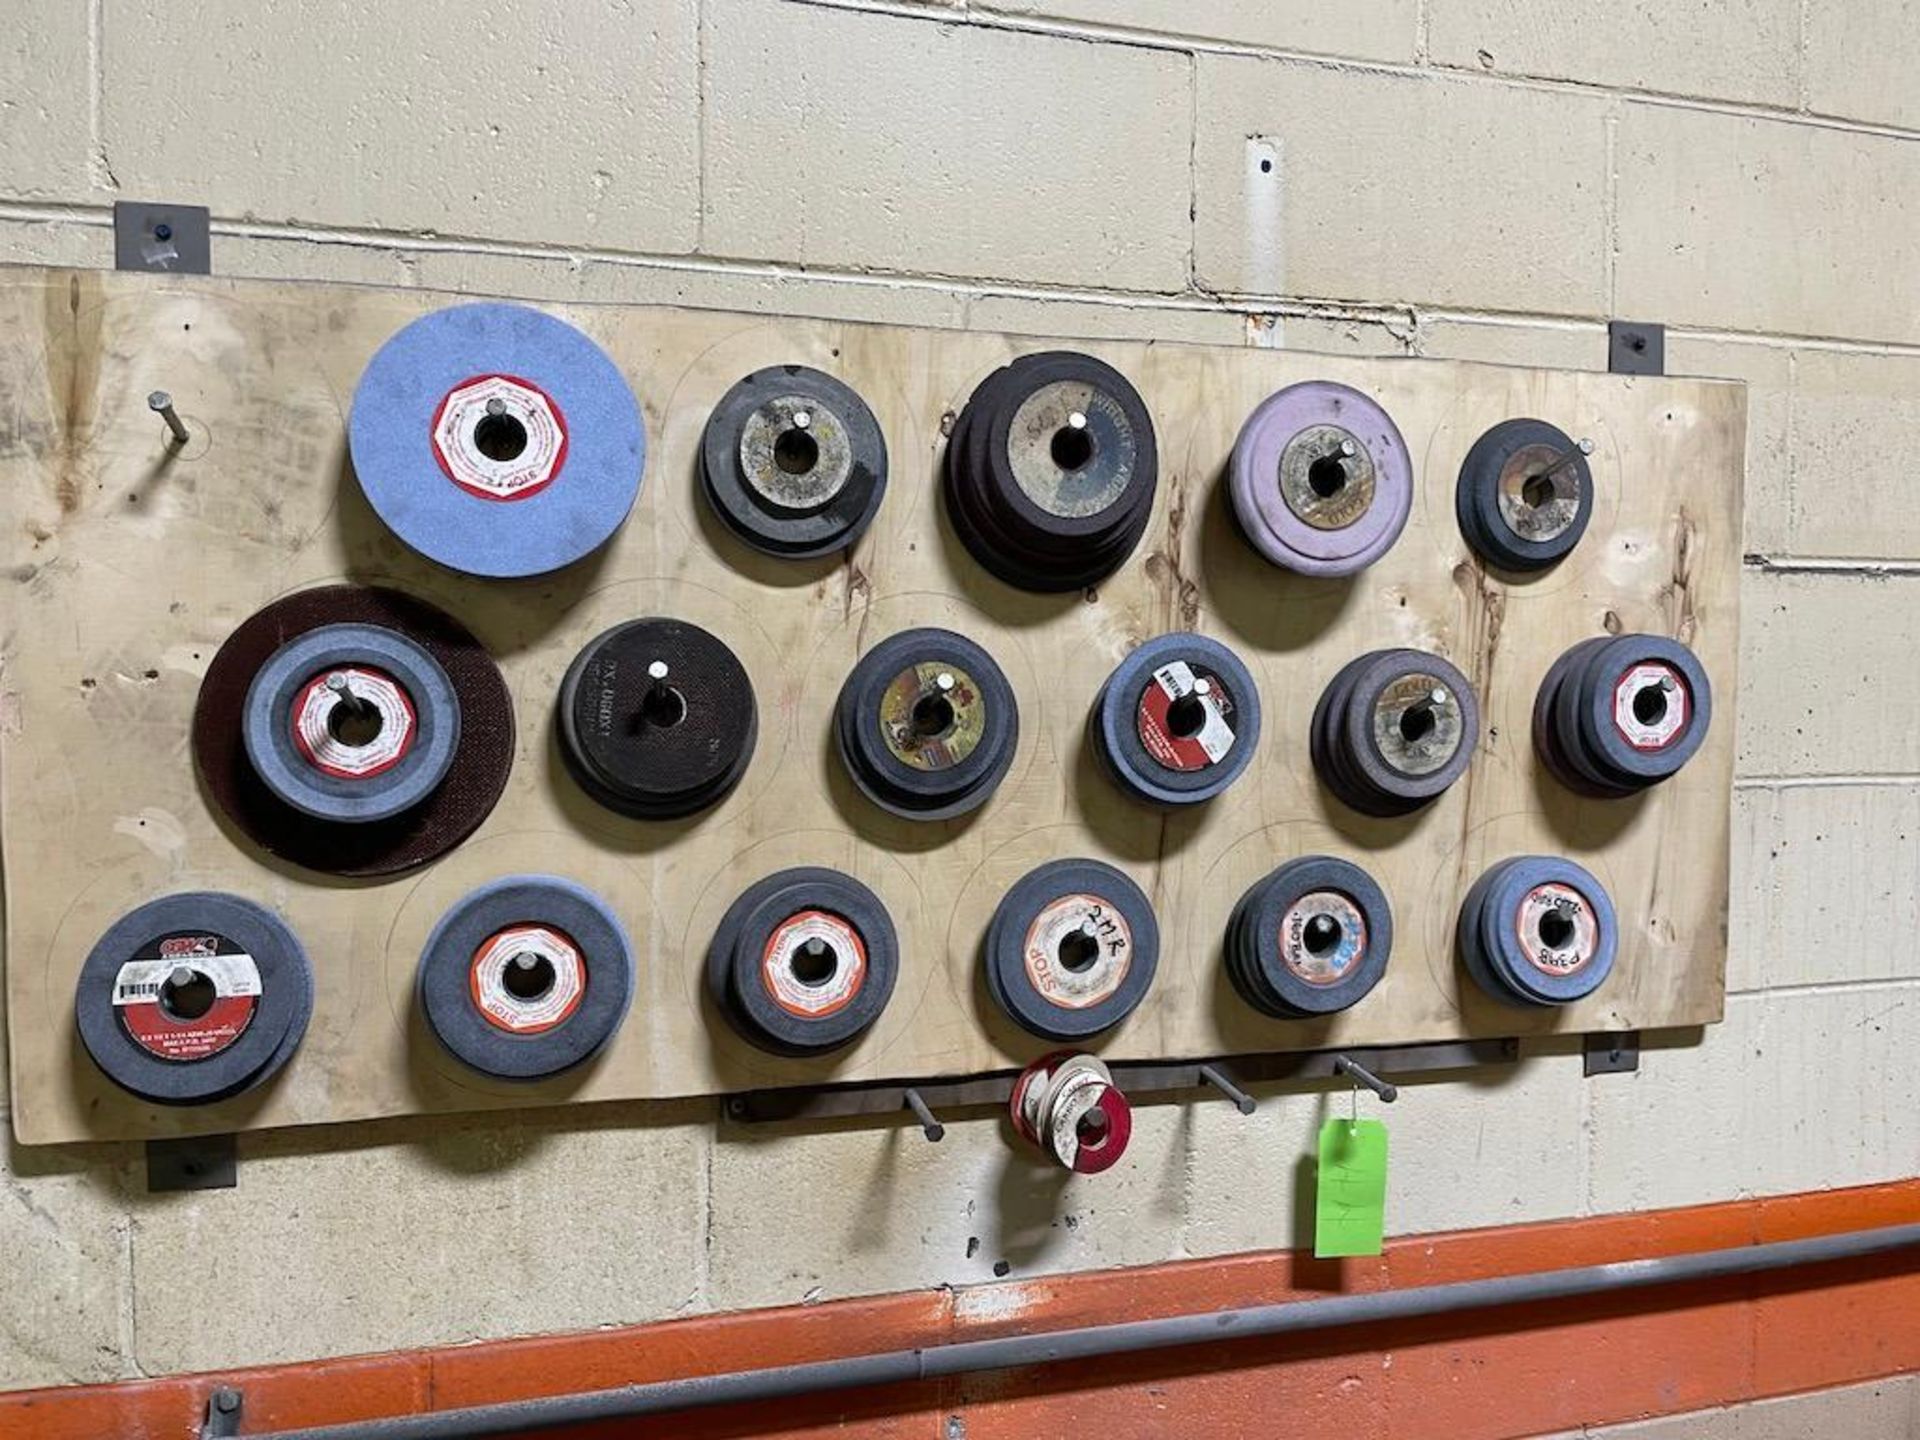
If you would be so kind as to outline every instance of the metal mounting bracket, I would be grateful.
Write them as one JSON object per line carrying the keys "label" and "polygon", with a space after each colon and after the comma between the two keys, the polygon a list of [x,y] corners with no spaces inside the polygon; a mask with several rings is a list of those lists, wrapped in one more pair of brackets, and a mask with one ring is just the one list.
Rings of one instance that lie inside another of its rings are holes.
{"label": "metal mounting bracket", "polygon": [[229,1440],[240,1435],[240,1425],[243,1407],[243,1394],[236,1388],[222,1386],[213,1391],[208,1398],[205,1417],[199,1433],[200,1440]]}
{"label": "metal mounting bracket", "polygon": [[147,1187],[150,1193],[232,1188],[237,1185],[237,1155],[235,1134],[222,1134],[149,1140],[146,1145]]}
{"label": "metal mounting bracket", "polygon": [[115,269],[185,274],[210,274],[210,215],[205,206],[120,201],[114,205]]}
{"label": "metal mounting bracket", "polygon": [[1609,371],[1616,374],[1657,376],[1665,374],[1665,332],[1662,324],[1620,321],[1611,321],[1608,326],[1609,344]]}
{"label": "metal mounting bracket", "polygon": [[1606,1074],[1636,1072],[1639,1067],[1641,1036],[1639,1031],[1591,1032],[1584,1036],[1584,1074],[1589,1077]]}

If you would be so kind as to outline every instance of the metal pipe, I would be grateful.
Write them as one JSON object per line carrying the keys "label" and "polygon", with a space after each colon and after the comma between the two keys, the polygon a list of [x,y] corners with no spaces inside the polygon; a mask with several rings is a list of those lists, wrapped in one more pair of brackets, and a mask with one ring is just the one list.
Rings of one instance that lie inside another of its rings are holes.
{"label": "metal pipe", "polygon": [[594,1392],[264,1434],[254,1440],[471,1440],[611,1420],[1137,1352],[1553,1301],[1683,1282],[1706,1281],[1870,1256],[1920,1245],[1920,1223],[1838,1235],[1436,1286],[1377,1292],[974,1341],[804,1364],[656,1382]]}

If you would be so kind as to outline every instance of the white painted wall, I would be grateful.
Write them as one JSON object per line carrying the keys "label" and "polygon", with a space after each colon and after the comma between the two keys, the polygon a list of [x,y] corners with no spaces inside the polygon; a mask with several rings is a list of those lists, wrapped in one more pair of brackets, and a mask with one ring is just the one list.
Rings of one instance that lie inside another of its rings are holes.
{"label": "white painted wall", "polygon": [[[0,40],[0,260],[109,266],[114,198],[202,200],[214,208],[217,269],[548,298],[648,300],[1046,333],[1167,337],[1602,368],[1607,316],[1667,321],[1671,370],[1748,378],[1753,398],[1729,1017],[1701,1047],[1650,1052],[1639,1075],[1584,1082],[1571,1055],[1408,1094],[1394,1114],[1393,1229],[1413,1232],[1880,1181],[1920,1171],[1919,682],[1920,224],[1920,31],[1905,0],[1002,0],[563,0],[301,4],[281,0],[15,0]],[[1294,1243],[1296,1169],[1328,1097],[1274,1097],[1251,1122],[1220,1106],[1143,1109],[1132,1165],[1095,1181],[1058,1182],[1011,1153],[996,1122],[955,1124],[939,1148],[898,1130],[718,1136],[707,1106],[622,1107],[247,1138],[237,1191],[147,1197],[137,1149],[5,1153],[0,1172],[0,1386],[51,1384],[648,1320],[673,1314],[1065,1269]]]}

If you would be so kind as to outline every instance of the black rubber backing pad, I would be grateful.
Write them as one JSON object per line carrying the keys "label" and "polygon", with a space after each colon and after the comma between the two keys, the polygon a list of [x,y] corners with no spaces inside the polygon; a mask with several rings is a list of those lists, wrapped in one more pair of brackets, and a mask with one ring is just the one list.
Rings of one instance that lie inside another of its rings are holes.
{"label": "black rubber backing pad", "polygon": [[[453,849],[487,818],[505,787],[514,754],[515,730],[511,696],[497,666],[482,644],[451,616],[422,600],[384,587],[328,586],[298,592],[271,603],[241,624],[218,650],[201,683],[191,731],[192,751],[202,782],[218,806],[247,837],[269,853],[316,871],[351,877],[389,876],[429,862]],[[305,816],[275,797],[249,763],[242,736],[242,712],[254,674],[286,641],[322,625],[363,622],[402,632],[428,651],[444,669],[460,701],[461,744],[446,778],[422,803],[388,820],[352,826]]]}

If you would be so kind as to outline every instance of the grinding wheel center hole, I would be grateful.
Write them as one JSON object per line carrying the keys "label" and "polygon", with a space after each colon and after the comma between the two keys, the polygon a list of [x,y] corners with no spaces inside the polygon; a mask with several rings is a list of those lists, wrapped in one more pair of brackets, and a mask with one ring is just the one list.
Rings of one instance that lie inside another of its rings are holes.
{"label": "grinding wheel center hole", "polygon": [[917,738],[925,740],[943,737],[953,728],[956,717],[951,703],[943,694],[932,692],[920,697],[912,708],[910,722],[911,733]]}
{"label": "grinding wheel center hole", "polygon": [[187,971],[184,978],[169,977],[162,985],[159,994],[160,1005],[168,1016],[179,1021],[192,1021],[204,1017],[212,1007],[217,997],[216,987],[212,979],[201,971]]}
{"label": "grinding wheel center hole", "polygon": [[516,459],[526,450],[529,437],[524,424],[511,413],[489,413],[483,415],[475,425],[472,438],[474,447],[490,460],[506,464]]}
{"label": "grinding wheel center hole", "polygon": [[1060,964],[1069,972],[1082,973],[1091,968],[1098,959],[1100,948],[1095,938],[1083,930],[1076,930],[1065,935],[1058,944],[1057,953]]}
{"label": "grinding wheel center hole", "polygon": [[1666,718],[1668,707],[1667,692],[1658,684],[1649,684],[1638,689],[1632,700],[1632,708],[1635,718],[1644,725],[1656,725]]}
{"label": "grinding wheel center hole", "polygon": [[534,1001],[548,993],[556,982],[556,973],[552,962],[544,956],[522,953],[514,956],[505,967],[501,981],[509,994],[520,1001]]}
{"label": "grinding wheel center hole", "polygon": [[1109,1122],[1105,1112],[1096,1108],[1089,1110],[1078,1119],[1075,1126],[1076,1137],[1080,1144],[1089,1148],[1097,1148],[1106,1141],[1109,1130]]}
{"label": "grinding wheel center hole", "polygon": [[1309,465],[1307,476],[1308,485],[1315,495],[1322,499],[1329,499],[1339,494],[1345,487],[1349,479],[1346,467],[1342,460],[1335,456],[1320,456]]}
{"label": "grinding wheel center hole", "polygon": [[1521,499],[1527,507],[1537,510],[1552,504],[1559,496],[1553,477],[1543,474],[1536,474],[1526,479],[1521,486]]}
{"label": "grinding wheel center hole", "polygon": [[1559,909],[1553,909],[1544,913],[1539,920],[1538,931],[1542,942],[1549,948],[1556,951],[1565,950],[1573,942],[1576,927],[1573,920]]}
{"label": "grinding wheel center hole", "polygon": [[648,724],[662,728],[671,728],[683,722],[687,714],[687,703],[681,692],[670,686],[662,684],[650,687],[642,699],[640,709],[643,720]]}
{"label": "grinding wheel center hole", "polygon": [[1064,471],[1075,471],[1089,463],[1093,457],[1094,447],[1091,435],[1084,427],[1063,426],[1054,432],[1051,442],[1050,451],[1055,464]]}
{"label": "grinding wheel center hole", "polygon": [[838,958],[832,946],[817,938],[810,938],[793,952],[789,964],[793,977],[801,983],[811,987],[823,986],[832,979],[838,968]]}
{"label": "grinding wheel center hole", "polygon": [[372,744],[382,732],[384,720],[380,710],[374,705],[364,702],[355,703],[343,700],[333,705],[326,715],[327,731],[336,742],[349,747],[358,748]]}
{"label": "grinding wheel center hole", "polygon": [[783,431],[774,442],[773,456],[776,466],[784,473],[797,476],[807,474],[813,470],[819,461],[819,444],[808,430],[795,427]]}
{"label": "grinding wheel center hole", "polygon": [[1409,745],[1416,744],[1433,733],[1437,723],[1433,706],[1430,702],[1410,706],[1401,713],[1398,723],[1398,731],[1403,741]]}
{"label": "grinding wheel center hole", "polygon": [[1303,929],[1302,940],[1307,951],[1316,956],[1326,955],[1338,945],[1343,934],[1341,924],[1331,916],[1323,913],[1314,915],[1307,921]]}
{"label": "grinding wheel center hole", "polygon": [[1190,738],[1199,733],[1206,723],[1207,711],[1205,703],[1197,694],[1188,693],[1174,700],[1169,707],[1167,717],[1168,730],[1178,738]]}

